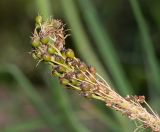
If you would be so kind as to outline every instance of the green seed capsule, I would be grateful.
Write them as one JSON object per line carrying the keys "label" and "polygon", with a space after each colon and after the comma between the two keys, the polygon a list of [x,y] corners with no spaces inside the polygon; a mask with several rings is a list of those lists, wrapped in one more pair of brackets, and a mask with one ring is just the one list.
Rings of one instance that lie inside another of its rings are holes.
{"label": "green seed capsule", "polygon": [[51,56],[47,54],[44,54],[43,56],[43,60],[46,61],[51,61]]}
{"label": "green seed capsule", "polygon": [[39,40],[35,40],[32,42],[32,46],[36,48],[36,47],[40,46],[40,41]]}
{"label": "green seed capsule", "polygon": [[66,57],[71,58],[73,59],[75,56],[73,50],[69,49],[66,51]]}
{"label": "green seed capsule", "polygon": [[48,52],[49,54],[53,54],[57,51],[52,47],[48,47]]}
{"label": "green seed capsule", "polygon": [[76,75],[78,79],[83,80],[85,80],[85,76],[81,73],[77,73]]}
{"label": "green seed capsule", "polygon": [[65,85],[69,84],[69,80],[68,80],[64,78],[60,78],[60,80],[61,84]]}
{"label": "green seed capsule", "polygon": [[66,55],[65,50],[62,50],[61,53],[64,58],[66,58]]}
{"label": "green seed capsule", "polygon": [[76,86],[80,83],[75,79],[71,79],[71,83]]}
{"label": "green seed capsule", "polygon": [[37,24],[43,23],[42,22],[42,16],[38,15],[35,20]]}
{"label": "green seed capsule", "polygon": [[55,70],[53,70],[52,73],[52,75],[56,77],[60,77],[62,75]]}
{"label": "green seed capsule", "polygon": [[49,37],[45,37],[41,39],[41,42],[44,44],[48,44],[49,40]]}

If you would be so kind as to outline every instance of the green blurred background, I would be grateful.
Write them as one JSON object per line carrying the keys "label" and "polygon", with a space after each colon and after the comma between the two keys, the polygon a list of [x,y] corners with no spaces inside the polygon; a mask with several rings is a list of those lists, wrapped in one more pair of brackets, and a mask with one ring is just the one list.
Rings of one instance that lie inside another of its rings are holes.
{"label": "green blurred background", "polygon": [[[101,102],[92,100],[88,100],[80,96],[75,91],[69,91],[59,85],[58,80],[51,78],[50,69],[43,64],[36,67],[36,63],[28,53],[31,49],[31,42],[30,37],[34,29],[35,17],[39,12],[45,18],[53,17],[57,19],[61,19],[66,25],[66,29],[72,29],[67,33],[71,33],[71,37],[66,39],[67,47],[73,48],[77,56],[81,58],[87,63],[96,67],[98,72],[108,81],[111,86],[123,96],[129,95],[145,95],[147,100],[156,113],[160,113],[159,101],[160,97],[160,65],[159,67],[160,53],[160,4],[160,0],[120,0],[116,1],[112,0],[27,0],[1,0],[0,3],[0,132],[98,132],[130,132],[134,131],[136,127],[136,123],[127,119],[119,113],[109,109]],[[141,131],[151,131],[146,129]]]}

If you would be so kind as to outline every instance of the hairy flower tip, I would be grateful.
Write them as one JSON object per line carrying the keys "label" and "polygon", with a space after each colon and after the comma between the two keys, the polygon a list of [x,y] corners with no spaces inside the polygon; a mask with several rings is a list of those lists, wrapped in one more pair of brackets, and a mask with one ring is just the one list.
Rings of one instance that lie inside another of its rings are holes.
{"label": "hairy flower tip", "polygon": [[[36,56],[37,54],[37,52],[41,52],[41,54],[45,54],[47,53],[52,55],[57,53],[58,51],[62,51],[64,49],[65,41],[66,36],[64,30],[64,25],[60,20],[50,19],[46,21],[43,21],[42,16],[38,15],[36,18],[36,26],[34,32],[32,36],[32,45],[33,49],[32,52],[36,54],[33,54]],[[68,53],[72,58],[74,54],[71,52]],[[39,56],[36,57],[38,58],[43,60],[45,58],[39,58]]]}

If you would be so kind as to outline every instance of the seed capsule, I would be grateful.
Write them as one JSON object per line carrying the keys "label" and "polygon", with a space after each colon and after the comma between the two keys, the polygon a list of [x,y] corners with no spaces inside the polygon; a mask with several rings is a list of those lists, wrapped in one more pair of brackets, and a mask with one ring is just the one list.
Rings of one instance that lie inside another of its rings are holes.
{"label": "seed capsule", "polygon": [[59,65],[56,69],[58,71],[56,72],[63,73],[66,71],[66,67],[65,69],[64,67]]}
{"label": "seed capsule", "polygon": [[80,83],[75,79],[71,79],[71,83],[76,86]]}
{"label": "seed capsule", "polygon": [[81,95],[89,99],[92,98],[92,93],[88,92],[84,92],[82,93],[81,94]]}
{"label": "seed capsule", "polygon": [[53,70],[52,73],[52,75],[56,77],[60,77],[62,75],[55,70]]}
{"label": "seed capsule", "polygon": [[45,37],[41,39],[41,41],[43,44],[47,44],[49,41],[49,37]]}
{"label": "seed capsule", "polygon": [[59,62],[60,63],[64,63],[65,61],[62,57],[58,56],[55,56],[55,61]]}
{"label": "seed capsule", "polygon": [[89,66],[89,70],[92,74],[96,74],[96,68],[92,66]]}
{"label": "seed capsule", "polygon": [[35,20],[37,24],[43,23],[42,22],[42,16],[38,15]]}
{"label": "seed capsule", "polygon": [[36,48],[36,47],[40,46],[40,41],[39,40],[35,40],[32,42],[32,46]]}
{"label": "seed capsule", "polygon": [[51,61],[51,56],[47,54],[44,54],[43,56],[43,60],[46,61]]}
{"label": "seed capsule", "polygon": [[49,54],[53,54],[57,51],[52,47],[48,47],[48,52]]}
{"label": "seed capsule", "polygon": [[68,85],[69,84],[69,80],[68,80],[64,78],[60,78],[60,80],[61,84],[66,85]]}
{"label": "seed capsule", "polygon": [[85,80],[85,77],[82,73],[78,73],[77,72],[76,77],[81,80]]}
{"label": "seed capsule", "polygon": [[85,92],[88,91],[90,91],[91,88],[90,85],[84,82],[83,81],[80,85],[81,90]]}
{"label": "seed capsule", "polygon": [[87,69],[87,65],[83,62],[82,61],[79,65],[80,70],[84,71],[84,73]]}
{"label": "seed capsule", "polygon": [[66,58],[66,54],[64,53],[67,51],[63,50],[62,49],[61,53],[64,58]]}
{"label": "seed capsule", "polygon": [[75,73],[73,72],[69,72],[64,75],[65,77],[66,78],[70,80],[71,79],[75,77]]}
{"label": "seed capsule", "polygon": [[66,57],[71,58],[73,59],[75,56],[73,50],[69,49],[66,51]]}

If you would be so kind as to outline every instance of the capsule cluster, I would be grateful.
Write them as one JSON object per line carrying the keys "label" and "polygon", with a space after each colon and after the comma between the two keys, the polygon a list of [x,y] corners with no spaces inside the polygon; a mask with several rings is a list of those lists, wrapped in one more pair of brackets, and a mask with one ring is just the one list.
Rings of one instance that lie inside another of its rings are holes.
{"label": "capsule cluster", "polygon": [[146,111],[140,104],[145,102],[145,96],[128,96],[125,98],[122,97],[113,90],[110,87],[101,76],[97,74],[96,70],[93,66],[89,66],[78,58],[75,57],[75,52],[71,49],[67,49],[65,46],[65,40],[67,36],[64,31],[64,26],[62,22],[58,20],[52,19],[45,21],[44,22],[41,16],[36,16],[36,26],[34,32],[32,36],[32,49],[31,53],[34,59],[38,60],[38,64],[42,61],[47,63],[52,66],[52,75],[58,77],[61,84],[62,84],[68,88],[77,90],[83,96],[88,98],[92,98],[99,99],[105,102],[107,106],[119,111],[133,120],[137,119],[147,126],[151,128],[155,131],[160,131],[160,119],[153,111],[150,107],[148,108],[152,110],[153,115]]}
{"label": "capsule cluster", "polygon": [[71,49],[66,49],[65,46],[65,39],[67,36],[64,31],[64,26],[62,22],[58,20],[52,19],[45,21],[44,22],[41,16],[37,16],[36,19],[36,25],[32,38],[32,48],[33,46],[32,53],[31,51],[33,57],[39,62],[43,61],[46,62],[52,66],[52,75],[58,77],[60,81],[60,83],[64,85],[69,88],[75,89],[80,91],[80,94],[86,97],[91,98],[92,98],[93,95],[98,96],[99,86],[97,82],[96,74],[96,70],[93,66],[89,66],[87,65],[78,58],[75,57],[75,52]]}

